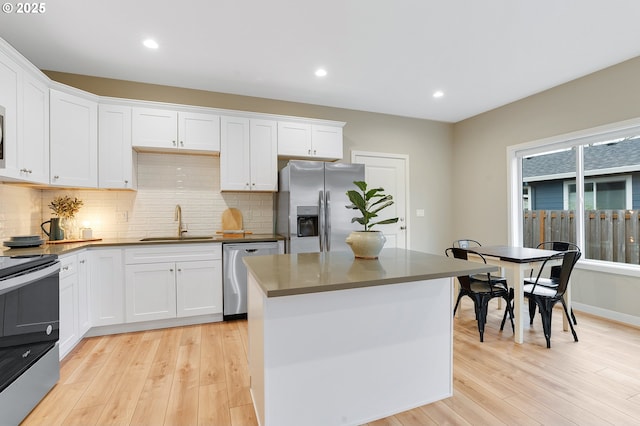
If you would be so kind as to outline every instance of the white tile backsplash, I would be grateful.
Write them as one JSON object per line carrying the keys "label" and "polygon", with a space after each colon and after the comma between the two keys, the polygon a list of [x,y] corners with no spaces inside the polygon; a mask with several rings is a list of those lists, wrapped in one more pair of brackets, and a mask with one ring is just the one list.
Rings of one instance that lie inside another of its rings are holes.
{"label": "white tile backsplash", "polygon": [[41,231],[40,227],[41,221],[40,207],[41,199],[41,190],[10,184],[0,184],[0,241],[9,240],[11,236],[28,235],[40,235]]}
{"label": "white tile backsplash", "polygon": [[82,227],[84,221],[89,222],[94,238],[137,238],[172,235],[177,234],[177,223],[173,220],[177,203],[181,206],[183,223],[187,226],[188,235],[211,235],[221,229],[221,214],[227,207],[237,207],[243,214],[244,228],[255,233],[273,233],[273,193],[221,193],[219,179],[219,158],[210,156],[148,153],[138,153],[138,191],[47,189],[41,190],[11,185],[0,185],[0,240],[8,239],[11,235],[42,234],[40,223],[50,218],[52,213],[48,206],[54,196],[67,195],[83,200],[83,205],[76,217],[78,226]]}

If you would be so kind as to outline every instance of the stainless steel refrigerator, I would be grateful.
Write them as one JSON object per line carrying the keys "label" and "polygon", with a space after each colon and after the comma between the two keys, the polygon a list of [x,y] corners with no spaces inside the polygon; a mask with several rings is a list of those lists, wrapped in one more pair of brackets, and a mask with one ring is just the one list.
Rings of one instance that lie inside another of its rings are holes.
{"label": "stainless steel refrigerator", "polygon": [[359,212],[345,207],[351,204],[346,194],[348,189],[357,189],[352,182],[364,180],[365,169],[364,164],[335,163],[291,160],[279,173],[279,190],[276,201],[277,208],[276,223],[276,232],[286,237],[285,246],[285,253],[298,253],[321,252],[349,250],[349,246],[344,242],[350,231],[362,229],[360,224],[351,222],[352,217],[357,216]]}

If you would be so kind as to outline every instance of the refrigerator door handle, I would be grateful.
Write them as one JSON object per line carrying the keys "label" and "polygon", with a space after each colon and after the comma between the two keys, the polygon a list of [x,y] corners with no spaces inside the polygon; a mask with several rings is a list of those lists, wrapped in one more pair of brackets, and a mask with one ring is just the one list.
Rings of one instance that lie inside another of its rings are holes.
{"label": "refrigerator door handle", "polygon": [[325,234],[325,218],[324,191],[320,190],[319,193],[319,210],[318,214],[319,226],[320,228],[318,233],[319,243],[320,252],[324,252],[324,241],[323,241]]}
{"label": "refrigerator door handle", "polygon": [[325,227],[326,233],[325,231],[326,250],[328,253],[331,249],[331,213],[330,192],[328,189],[325,194]]}

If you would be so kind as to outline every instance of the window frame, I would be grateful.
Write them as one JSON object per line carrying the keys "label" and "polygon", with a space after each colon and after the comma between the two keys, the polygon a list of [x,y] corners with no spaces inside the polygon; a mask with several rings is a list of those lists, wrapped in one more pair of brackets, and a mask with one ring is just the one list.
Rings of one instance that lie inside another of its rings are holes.
{"label": "window frame", "polygon": [[[584,252],[585,218],[583,192],[585,179],[584,164],[584,146],[609,139],[613,139],[640,134],[640,118],[636,118],[619,122],[531,141],[507,147],[507,175],[508,187],[507,202],[508,206],[507,227],[509,246],[523,246],[523,233],[522,160],[525,157],[556,150],[572,148],[576,149],[576,171],[575,181],[576,187],[581,189],[576,195],[577,201],[575,216],[577,225],[576,234],[577,244]],[[631,276],[640,277],[640,265],[613,262],[589,259],[581,259],[576,267]]]}

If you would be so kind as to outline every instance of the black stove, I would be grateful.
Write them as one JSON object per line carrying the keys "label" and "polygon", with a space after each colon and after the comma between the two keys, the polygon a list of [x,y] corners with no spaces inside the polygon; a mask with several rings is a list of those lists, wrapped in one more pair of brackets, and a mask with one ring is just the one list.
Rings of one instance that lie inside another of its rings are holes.
{"label": "black stove", "polygon": [[59,353],[57,343],[59,336],[59,279],[60,263],[55,255],[31,255],[29,256],[0,256],[0,411],[3,417],[0,424],[19,424],[48,391],[53,387],[59,378]]}
{"label": "black stove", "polygon": [[57,259],[57,255],[48,254],[43,255],[33,255],[11,256],[0,256],[0,280],[6,279],[10,277],[18,276],[47,266],[53,264]]}

